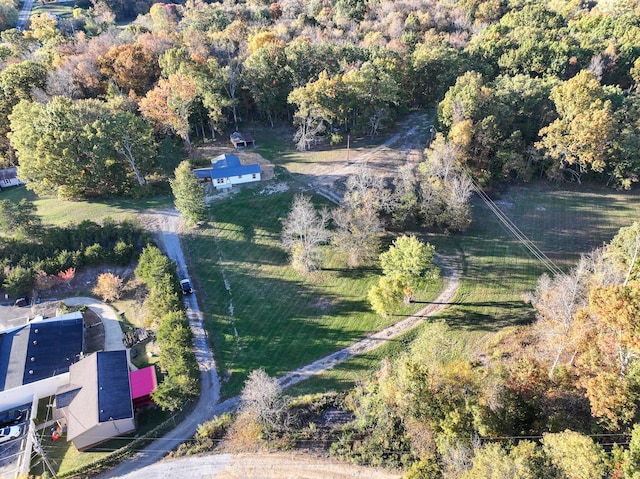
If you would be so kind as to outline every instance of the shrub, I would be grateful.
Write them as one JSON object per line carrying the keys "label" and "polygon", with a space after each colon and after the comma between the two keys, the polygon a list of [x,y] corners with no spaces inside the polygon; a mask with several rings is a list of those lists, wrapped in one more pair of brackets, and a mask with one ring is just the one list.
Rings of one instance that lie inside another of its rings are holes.
{"label": "shrub", "polygon": [[96,286],[92,289],[93,294],[100,296],[105,301],[110,302],[119,299],[122,289],[123,283],[123,279],[111,273],[105,273],[98,276]]}

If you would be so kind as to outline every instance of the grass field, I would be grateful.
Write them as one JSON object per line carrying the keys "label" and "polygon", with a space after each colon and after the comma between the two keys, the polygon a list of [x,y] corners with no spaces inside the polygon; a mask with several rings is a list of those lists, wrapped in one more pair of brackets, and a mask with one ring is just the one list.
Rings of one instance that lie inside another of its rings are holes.
{"label": "grass field", "polygon": [[[494,215],[479,199],[475,198],[473,204],[473,223],[468,231],[460,235],[428,235],[424,237],[442,253],[461,252],[464,262],[464,272],[455,304],[438,316],[466,337],[469,343],[480,349],[491,335],[505,327],[529,322],[535,318],[531,307],[523,301],[523,294],[534,289],[538,279],[546,270],[527,250],[505,231]],[[512,187],[497,201],[498,205],[537,246],[563,270],[571,268],[583,254],[610,241],[620,228],[640,218],[640,194],[622,193],[588,185],[551,185],[539,184]],[[373,351],[347,361],[332,369],[287,390],[290,395],[306,394],[326,390],[345,390],[372,374],[386,355],[392,357],[402,352],[422,328],[419,328]]]}
{"label": "grass field", "polygon": [[[292,193],[258,195],[248,190],[224,202],[215,203],[211,211],[212,219],[211,227],[195,235],[185,237],[183,244],[190,261],[190,269],[213,344],[220,373],[226,380],[224,387],[225,396],[238,393],[248,372],[262,367],[269,375],[281,375],[343,347],[362,337],[368,332],[378,330],[416,309],[418,305],[398,311],[398,317],[381,318],[370,311],[365,295],[380,273],[372,269],[346,269],[326,257],[323,268],[309,275],[298,274],[289,267],[287,255],[280,247],[280,224],[289,212],[292,200]],[[418,300],[428,300],[438,294],[440,287],[435,285]]]}
{"label": "grass field", "polygon": [[[506,325],[533,320],[533,312],[522,300],[523,294],[533,289],[540,275],[548,271],[525,248],[506,232],[489,209],[476,199],[473,208],[473,222],[471,228],[462,236],[430,238],[439,250],[454,247],[463,253],[465,264],[463,280],[457,300],[458,306],[444,313],[451,325],[478,331],[494,331]],[[557,187],[541,183],[531,185],[512,187],[497,201],[498,205],[527,236],[561,269],[567,270],[577,262],[581,254],[587,253],[611,240],[620,227],[628,225],[640,216],[640,195],[621,193],[590,186],[561,185]]]}
{"label": "grass field", "polygon": [[67,201],[52,197],[40,198],[23,186],[0,191],[0,199],[7,199],[17,202],[24,198],[32,200],[38,209],[38,215],[42,218],[43,224],[62,225],[72,222],[78,223],[85,220],[99,221],[104,218],[109,217],[117,221],[134,218],[138,214],[148,209],[164,209],[173,207],[172,198],[168,196],[140,199],[142,200],[123,199],[104,201]]}
{"label": "grass field", "polygon": [[73,14],[73,10],[79,2],[68,2],[62,3],[58,2],[52,3],[44,3],[36,1],[33,6],[31,11],[31,15],[35,15],[45,13],[52,15],[56,15],[63,18],[71,18]]}

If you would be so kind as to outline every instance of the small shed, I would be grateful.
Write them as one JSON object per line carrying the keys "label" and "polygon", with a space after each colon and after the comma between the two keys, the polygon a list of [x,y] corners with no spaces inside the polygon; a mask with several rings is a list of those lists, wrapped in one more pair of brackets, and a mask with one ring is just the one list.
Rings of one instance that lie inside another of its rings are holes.
{"label": "small shed", "polygon": [[223,154],[211,160],[212,164],[212,168],[203,168],[195,169],[194,173],[197,178],[204,180],[211,180],[217,189],[231,188],[233,185],[259,181],[261,180],[261,168],[258,163],[243,165],[236,155],[227,154]]}
{"label": "small shed", "polygon": [[22,185],[25,183],[18,179],[17,174],[17,168],[13,167],[12,168],[0,169],[0,190],[9,187]]}
{"label": "small shed", "polygon": [[236,149],[246,147],[250,145],[255,146],[255,138],[249,133],[245,133],[235,132],[230,135],[230,139],[232,143]]}
{"label": "small shed", "polygon": [[138,408],[145,405],[154,403],[151,395],[157,387],[157,379],[155,367],[151,366],[130,372],[131,396],[134,409]]}

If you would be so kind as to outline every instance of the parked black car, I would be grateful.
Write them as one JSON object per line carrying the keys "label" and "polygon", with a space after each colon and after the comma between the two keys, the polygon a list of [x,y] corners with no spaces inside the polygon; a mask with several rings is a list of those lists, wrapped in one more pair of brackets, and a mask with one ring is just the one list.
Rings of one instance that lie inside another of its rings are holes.
{"label": "parked black car", "polygon": [[0,413],[0,428],[2,428],[18,424],[26,420],[26,410],[13,409],[1,412]]}
{"label": "parked black car", "polygon": [[192,286],[189,279],[184,279],[180,281],[180,286],[183,293],[184,294],[191,294],[193,291]]}

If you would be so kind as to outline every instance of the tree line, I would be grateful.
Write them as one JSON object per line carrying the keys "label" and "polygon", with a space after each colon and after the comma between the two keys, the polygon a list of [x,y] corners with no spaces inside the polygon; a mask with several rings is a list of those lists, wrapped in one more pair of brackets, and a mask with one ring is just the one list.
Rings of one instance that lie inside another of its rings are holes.
{"label": "tree line", "polygon": [[[544,175],[556,180],[579,181],[596,178],[618,188],[630,188],[637,179],[638,157],[635,139],[638,135],[637,93],[640,16],[630,7],[602,1],[580,6],[558,1],[551,8],[539,2],[374,2],[337,0],[302,4],[290,0],[211,3],[198,0],[167,4],[94,0],[88,9],[76,8],[71,18],[59,19],[45,14],[35,15],[24,32],[9,28],[0,34],[0,139],[3,164],[17,164],[31,188],[73,198],[132,193],[167,172],[157,158],[158,141],[168,136],[182,139],[189,153],[194,137],[213,136],[251,120],[291,123],[297,128],[293,140],[299,149],[310,149],[319,139],[340,144],[348,134],[375,135],[410,109],[438,106],[438,131],[479,183],[487,186]],[[140,15],[124,29],[114,28],[115,19]]]}
{"label": "tree line", "polygon": [[128,221],[117,223],[110,219],[105,219],[101,224],[88,220],[63,226],[43,226],[40,219],[35,213],[35,206],[29,200],[23,200],[16,204],[9,200],[1,200],[0,205],[0,229],[3,233],[0,237],[0,283],[4,291],[11,296],[17,296],[34,290],[45,291],[61,282],[73,279],[73,272],[86,266],[107,264],[124,265],[136,260],[148,238],[135,223]]}

